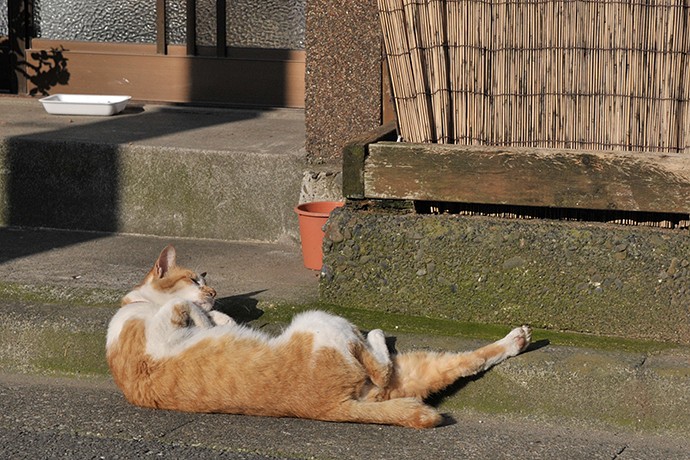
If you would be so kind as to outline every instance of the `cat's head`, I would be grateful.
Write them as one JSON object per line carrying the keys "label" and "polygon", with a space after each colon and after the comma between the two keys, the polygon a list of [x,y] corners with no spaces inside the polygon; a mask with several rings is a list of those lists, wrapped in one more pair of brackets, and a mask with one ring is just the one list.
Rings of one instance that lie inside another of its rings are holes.
{"label": "cat's head", "polygon": [[167,245],[162,251],[151,269],[139,285],[123,299],[123,304],[139,301],[151,302],[161,306],[170,300],[177,299],[190,301],[206,311],[210,310],[213,306],[216,294],[214,289],[206,285],[205,273],[198,274],[191,270],[177,265],[175,248],[171,245]]}

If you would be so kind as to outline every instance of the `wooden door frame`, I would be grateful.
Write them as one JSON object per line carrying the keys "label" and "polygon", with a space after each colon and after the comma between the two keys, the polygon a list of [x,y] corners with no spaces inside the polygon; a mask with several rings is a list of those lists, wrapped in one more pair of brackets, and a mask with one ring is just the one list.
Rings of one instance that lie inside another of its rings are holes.
{"label": "wooden door frame", "polygon": [[242,49],[228,48],[224,58],[215,57],[213,49],[200,49],[197,56],[186,56],[185,45],[168,45],[166,54],[157,54],[155,44],[118,44],[50,41],[34,39],[29,54],[29,66],[34,69],[41,67],[41,57],[64,62],[69,78],[67,86],[40,87],[42,81],[54,82],[57,78],[32,78],[27,84],[27,91],[36,95],[56,92],[110,94],[126,94],[138,100],[225,106],[280,107],[304,108],[304,94],[305,52],[300,50]]}

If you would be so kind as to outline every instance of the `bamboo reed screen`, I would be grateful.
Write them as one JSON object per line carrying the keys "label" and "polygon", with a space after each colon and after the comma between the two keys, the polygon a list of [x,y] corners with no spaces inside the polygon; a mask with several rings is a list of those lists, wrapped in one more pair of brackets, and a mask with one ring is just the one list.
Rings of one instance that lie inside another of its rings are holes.
{"label": "bamboo reed screen", "polygon": [[690,0],[607,1],[603,0],[377,0],[401,136],[404,141],[584,149],[641,150],[655,152],[690,152]]}

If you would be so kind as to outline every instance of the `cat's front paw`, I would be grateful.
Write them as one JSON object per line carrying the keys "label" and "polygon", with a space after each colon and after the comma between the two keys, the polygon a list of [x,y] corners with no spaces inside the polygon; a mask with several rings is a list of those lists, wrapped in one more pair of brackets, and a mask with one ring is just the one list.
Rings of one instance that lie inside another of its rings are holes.
{"label": "cat's front paw", "polygon": [[188,305],[184,303],[181,303],[173,305],[171,314],[170,319],[173,326],[183,328],[189,326],[190,322],[190,309]]}
{"label": "cat's front paw", "polygon": [[214,304],[214,299],[210,298],[212,299],[205,299],[194,302],[193,302],[195,306],[206,312],[211,312],[213,308]]}
{"label": "cat's front paw", "polygon": [[219,326],[229,324],[236,324],[236,322],[229,316],[219,311],[216,310],[212,310],[207,313],[215,325]]}
{"label": "cat's front paw", "polygon": [[198,296],[198,301],[194,302],[196,306],[207,312],[211,311],[214,305],[216,296],[217,295],[216,291],[212,288],[204,285],[205,286],[201,286]]}

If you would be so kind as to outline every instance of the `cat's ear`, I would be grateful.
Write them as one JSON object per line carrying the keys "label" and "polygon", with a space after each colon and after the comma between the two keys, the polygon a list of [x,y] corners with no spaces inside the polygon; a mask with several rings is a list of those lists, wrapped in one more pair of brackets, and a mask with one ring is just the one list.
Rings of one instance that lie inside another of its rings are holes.
{"label": "cat's ear", "polygon": [[175,248],[171,245],[167,245],[162,251],[159,257],[154,266],[155,275],[159,278],[163,278],[170,269],[176,265],[176,253]]}

